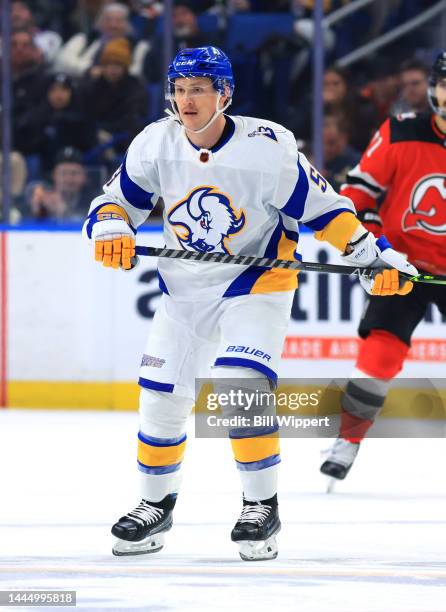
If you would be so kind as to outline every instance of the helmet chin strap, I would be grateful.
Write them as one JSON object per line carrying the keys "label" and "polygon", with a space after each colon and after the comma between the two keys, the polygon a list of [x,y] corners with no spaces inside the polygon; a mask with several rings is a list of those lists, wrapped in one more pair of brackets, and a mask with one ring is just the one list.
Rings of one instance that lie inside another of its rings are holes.
{"label": "helmet chin strap", "polygon": [[204,126],[197,130],[192,129],[186,127],[181,119],[175,102],[171,98],[170,102],[173,110],[165,109],[165,112],[170,116],[175,118],[184,127],[186,131],[196,134],[202,133],[204,131],[229,107],[232,102],[232,98],[229,98],[225,105],[220,109],[218,108],[220,99],[221,99],[221,94],[218,92],[216,103],[216,109],[214,113],[207,123]]}

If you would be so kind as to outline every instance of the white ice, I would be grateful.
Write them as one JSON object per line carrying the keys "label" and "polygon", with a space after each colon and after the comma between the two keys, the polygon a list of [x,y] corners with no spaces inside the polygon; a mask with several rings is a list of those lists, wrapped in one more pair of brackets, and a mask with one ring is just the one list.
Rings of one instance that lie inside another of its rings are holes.
{"label": "white ice", "polygon": [[110,525],[139,502],[135,462],[137,415],[133,413],[2,410],[0,414],[0,589],[77,590],[77,607],[84,610],[212,611],[387,612],[444,612],[446,608],[446,497],[444,440],[438,439],[367,440],[348,479],[331,495],[325,494],[325,479],[319,474],[320,452],[330,441],[283,439],[280,485],[280,508],[283,529],[279,535],[279,557],[274,562],[243,563],[228,536],[241,508],[239,484],[228,441],[189,438],[182,490],[175,511],[175,526],[166,538],[166,546],[159,554],[125,558],[112,557]]}

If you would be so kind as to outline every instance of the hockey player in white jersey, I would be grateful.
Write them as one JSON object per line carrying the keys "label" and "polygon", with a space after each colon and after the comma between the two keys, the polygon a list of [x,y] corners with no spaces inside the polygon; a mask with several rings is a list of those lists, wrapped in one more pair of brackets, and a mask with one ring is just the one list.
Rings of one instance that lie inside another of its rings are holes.
{"label": "hockey player in white jersey", "polygon": [[[230,60],[215,46],[181,50],[169,66],[167,92],[173,111],[171,116],[147,126],[132,142],[121,166],[104,187],[104,194],[93,200],[83,232],[95,245],[95,259],[110,267],[129,269],[134,252],[137,227],[144,222],[161,196],[164,203],[164,236],[167,247],[213,253],[219,252],[287,259],[301,258],[298,248],[298,222],[306,223],[320,240],[326,240],[343,252],[349,251],[348,262],[363,267],[385,259],[401,270],[413,273],[413,268],[387,245],[384,250],[359,222],[350,199],[340,197],[298,151],[293,135],[280,125],[268,121],[225,114],[232,100],[234,84]],[[138,437],[138,466],[141,476],[141,503],[113,526],[112,533],[117,537],[112,553],[120,555],[154,552],[162,548],[164,533],[171,528],[186,440],[186,423],[194,402],[195,378],[213,377],[216,387],[224,385],[224,379],[237,379],[244,390],[261,388],[268,391],[276,385],[279,362],[298,276],[294,271],[159,259],[158,268],[162,300],[154,318],[140,370],[140,431]],[[280,455],[277,427],[233,432],[230,437],[243,491],[243,509],[230,537],[240,545],[240,554],[244,560],[270,559],[277,555],[276,535],[280,528],[277,498],[277,474]],[[371,292],[374,281],[361,279]]]}

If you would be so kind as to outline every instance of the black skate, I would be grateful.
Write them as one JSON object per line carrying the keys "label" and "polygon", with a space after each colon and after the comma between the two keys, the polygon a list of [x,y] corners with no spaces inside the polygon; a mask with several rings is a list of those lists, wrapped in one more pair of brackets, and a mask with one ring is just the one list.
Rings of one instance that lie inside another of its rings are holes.
{"label": "black skate", "polygon": [[353,464],[359,450],[360,444],[351,442],[342,438],[337,438],[331,449],[329,449],[327,458],[321,466],[320,471],[324,474],[329,477],[329,482],[327,488],[328,492],[332,491],[336,481],[343,480],[347,475]]}
{"label": "black skate", "polygon": [[119,520],[111,529],[112,534],[118,538],[115,543],[112,550],[113,554],[117,556],[153,553],[162,549],[164,544],[164,533],[172,528],[172,513],[176,500],[176,495],[167,495],[161,502],[152,502],[143,499],[137,507]]}
{"label": "black skate", "polygon": [[279,532],[281,525],[278,512],[277,494],[271,498],[257,502],[243,499],[243,509],[239,518],[231,533],[231,540],[239,544],[239,553],[241,558],[246,561],[263,560],[273,559],[277,557],[278,551],[275,535]]}

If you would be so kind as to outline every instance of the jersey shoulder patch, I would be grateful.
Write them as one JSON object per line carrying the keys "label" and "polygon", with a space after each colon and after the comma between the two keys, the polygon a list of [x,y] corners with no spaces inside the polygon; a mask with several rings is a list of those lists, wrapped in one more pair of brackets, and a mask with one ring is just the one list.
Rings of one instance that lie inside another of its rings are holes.
{"label": "jersey shoulder patch", "polygon": [[248,137],[252,138],[253,137],[259,136],[263,136],[271,139],[272,140],[277,142],[278,140],[276,133],[272,128],[267,126],[259,125],[256,129],[248,133]]}
{"label": "jersey shoulder patch", "polygon": [[245,124],[246,136],[251,139],[259,139],[277,143],[280,139],[281,135],[285,135],[287,131],[285,127],[269,120],[262,119],[251,117],[243,117]]}

